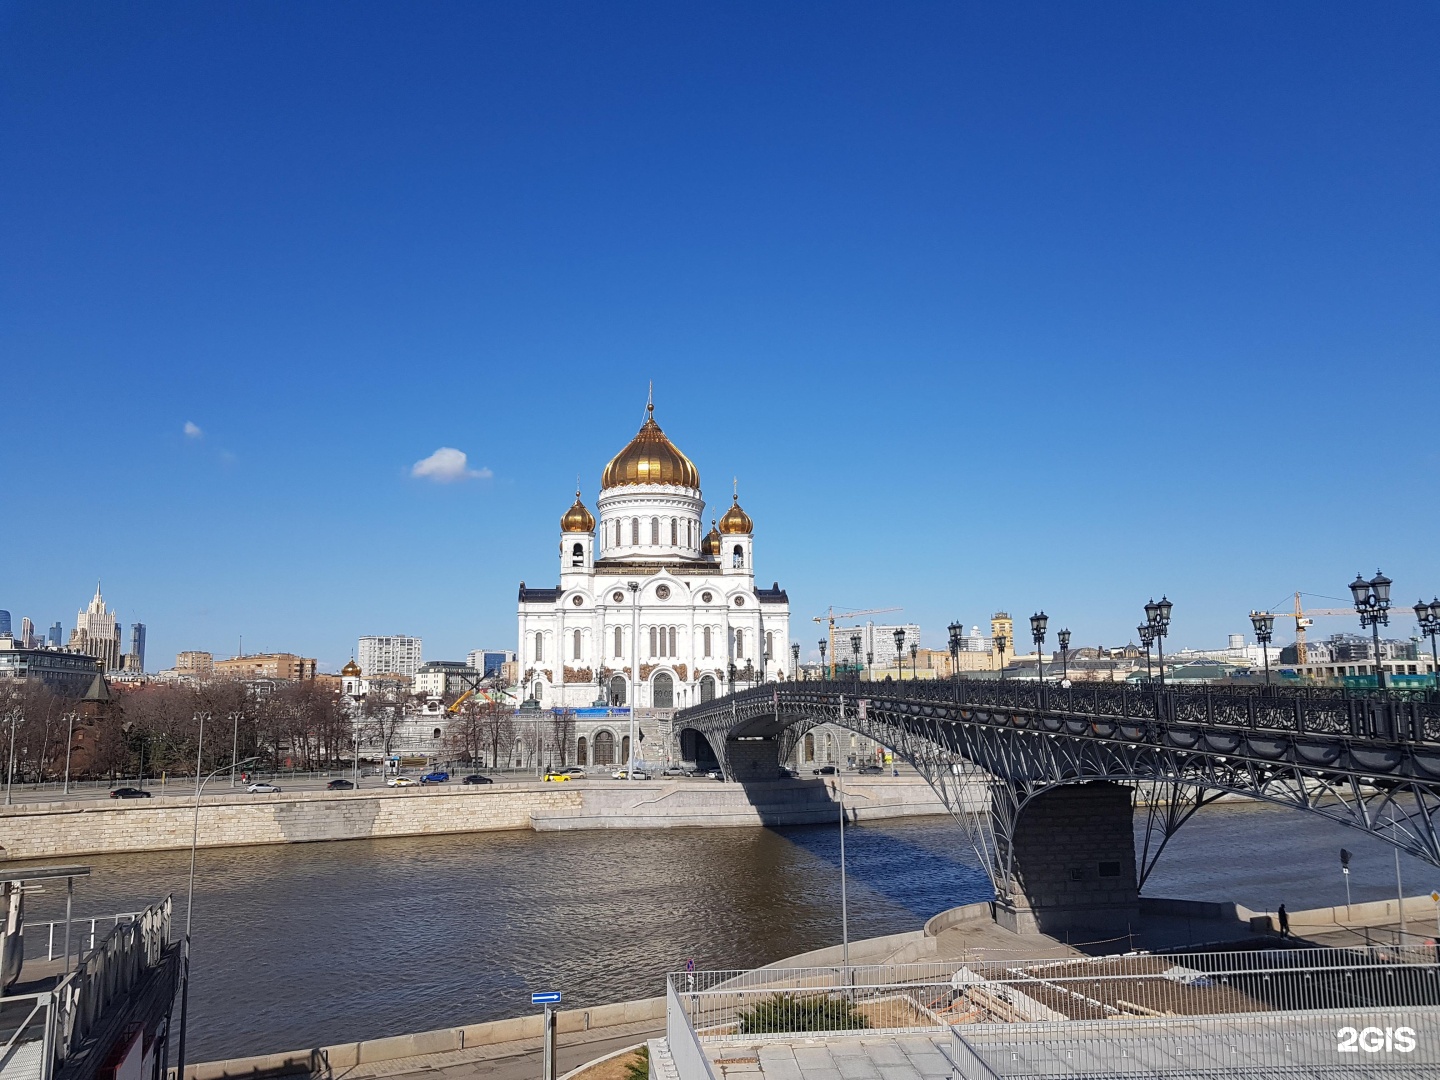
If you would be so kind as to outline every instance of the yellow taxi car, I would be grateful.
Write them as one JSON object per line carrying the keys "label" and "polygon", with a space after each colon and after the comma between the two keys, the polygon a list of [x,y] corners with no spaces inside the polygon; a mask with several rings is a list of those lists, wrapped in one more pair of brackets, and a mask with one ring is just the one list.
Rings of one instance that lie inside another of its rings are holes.
{"label": "yellow taxi car", "polygon": [[573,778],[570,773],[565,771],[547,771],[542,779],[546,782],[556,782],[556,783],[569,781]]}

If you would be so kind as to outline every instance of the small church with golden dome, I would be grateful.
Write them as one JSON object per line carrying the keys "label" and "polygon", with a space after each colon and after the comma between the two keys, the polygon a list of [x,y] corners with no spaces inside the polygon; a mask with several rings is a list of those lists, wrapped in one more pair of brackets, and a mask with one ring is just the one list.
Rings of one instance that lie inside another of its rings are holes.
{"label": "small church with golden dome", "polygon": [[731,505],[707,529],[698,468],[661,430],[651,403],[639,432],[604,469],[593,514],[579,493],[560,521],[559,586],[536,588],[520,583],[518,606],[519,662],[522,694],[545,708],[602,705],[663,709],[680,708],[790,674],[789,598],[778,585],[758,589],[754,569],[754,525],[734,494]]}

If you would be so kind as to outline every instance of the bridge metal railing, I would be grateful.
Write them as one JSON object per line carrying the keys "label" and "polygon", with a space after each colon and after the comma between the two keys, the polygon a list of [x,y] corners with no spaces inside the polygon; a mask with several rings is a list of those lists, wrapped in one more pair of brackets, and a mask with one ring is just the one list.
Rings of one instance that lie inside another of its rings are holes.
{"label": "bridge metal railing", "polygon": [[688,972],[671,974],[668,985],[702,1043],[805,1033],[868,1034],[942,1029],[954,1025],[1062,1023],[1351,1010],[1389,1010],[1393,1016],[1431,1009],[1440,1019],[1440,969],[1433,946],[1417,946],[1128,955],[1039,961],[1010,961]]}
{"label": "bridge metal railing", "polygon": [[[66,920],[56,920],[45,923],[26,923],[24,929],[25,960],[37,960],[43,957],[48,962],[63,955],[66,939]],[[140,910],[70,920],[70,947],[72,951],[82,953],[95,947],[98,941],[113,927],[125,922],[132,922],[144,913]]]}
{"label": "bridge metal railing", "polygon": [[789,700],[826,700],[840,694],[856,699],[866,699],[899,711],[924,712],[927,703],[983,712],[989,710],[1060,716],[1078,722],[1189,724],[1213,728],[1337,735],[1391,742],[1440,742],[1440,698],[1430,691],[1422,695],[1405,692],[1313,687],[1138,687],[1105,683],[1058,685],[1002,680],[951,679],[888,684],[855,680],[775,684],[740,693],[730,699],[691,708],[688,712],[727,707],[729,701],[766,700],[778,694]]}

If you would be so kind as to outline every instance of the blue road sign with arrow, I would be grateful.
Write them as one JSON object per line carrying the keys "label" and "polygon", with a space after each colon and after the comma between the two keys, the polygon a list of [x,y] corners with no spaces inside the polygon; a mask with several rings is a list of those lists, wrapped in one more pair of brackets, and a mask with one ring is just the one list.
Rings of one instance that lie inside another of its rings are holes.
{"label": "blue road sign with arrow", "polygon": [[532,992],[531,999],[532,1004],[556,1004],[561,1002],[562,998],[561,992],[556,991],[554,992]]}

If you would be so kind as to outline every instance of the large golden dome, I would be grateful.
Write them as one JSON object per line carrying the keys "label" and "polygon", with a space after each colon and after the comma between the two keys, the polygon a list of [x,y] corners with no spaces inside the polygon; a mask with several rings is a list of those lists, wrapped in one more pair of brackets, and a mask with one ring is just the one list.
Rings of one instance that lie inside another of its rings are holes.
{"label": "large golden dome", "polygon": [[703,556],[711,556],[718,557],[721,551],[722,537],[715,525],[713,517],[711,531],[702,539],[701,552]]}
{"label": "large golden dome", "polygon": [[638,433],[624,449],[609,462],[602,475],[601,485],[603,489],[634,485],[651,484],[685,487],[697,490],[701,487],[698,469],[665,435],[653,418],[653,404],[647,406],[647,418]]}
{"label": "large golden dome", "polygon": [[732,505],[721,518],[718,526],[720,533],[728,535],[747,535],[753,532],[753,522],[749,515],[739,506],[737,492]]}
{"label": "large golden dome", "polygon": [[347,677],[357,677],[361,676],[362,672],[361,668],[357,665],[352,657],[348,663],[342,668],[341,675]]}
{"label": "large golden dome", "polygon": [[562,516],[561,529],[563,533],[590,533],[594,531],[596,522],[593,516],[583,504],[579,491],[577,491],[575,501],[571,508]]}

